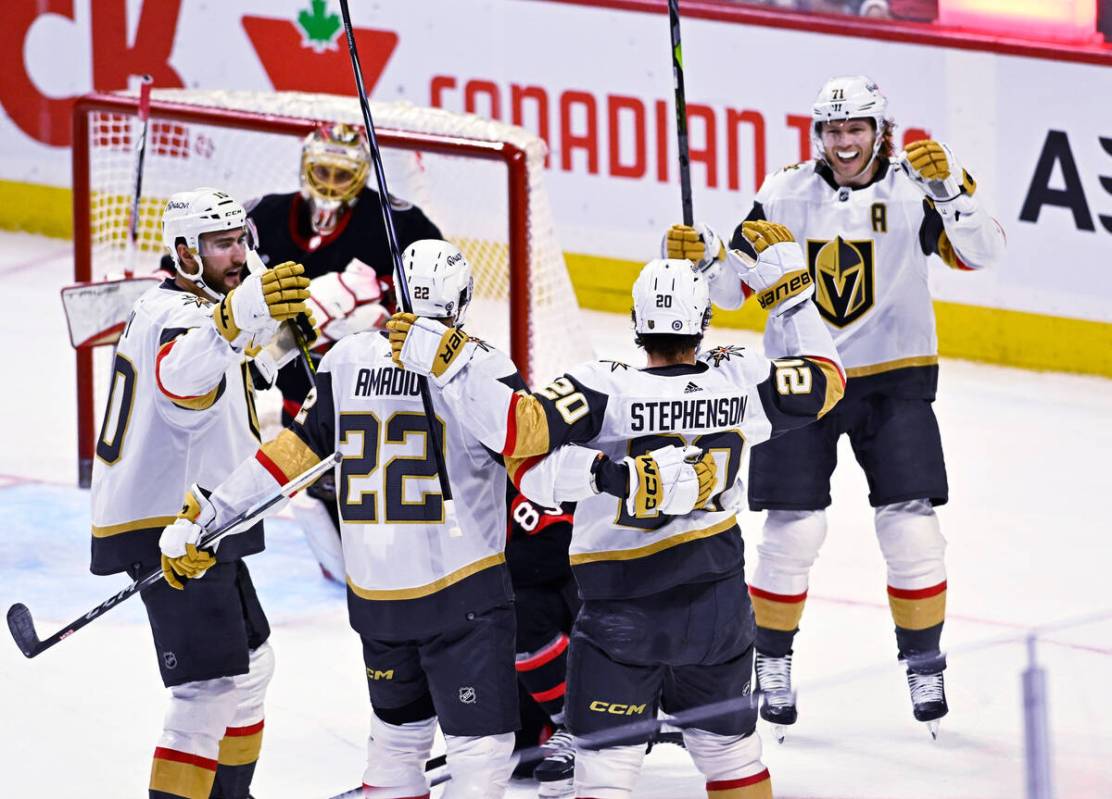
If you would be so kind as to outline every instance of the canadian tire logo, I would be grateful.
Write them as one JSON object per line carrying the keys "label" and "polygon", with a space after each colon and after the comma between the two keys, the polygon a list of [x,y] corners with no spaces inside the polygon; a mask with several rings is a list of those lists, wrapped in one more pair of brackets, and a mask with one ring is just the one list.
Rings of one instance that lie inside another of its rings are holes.
{"label": "canadian tire logo", "polygon": [[[275,90],[351,94],[354,90],[354,82],[340,14],[329,11],[327,0],[310,0],[310,5],[299,12],[295,20],[246,15],[242,17],[242,25]],[[368,95],[372,93],[399,41],[396,32],[352,26]]]}

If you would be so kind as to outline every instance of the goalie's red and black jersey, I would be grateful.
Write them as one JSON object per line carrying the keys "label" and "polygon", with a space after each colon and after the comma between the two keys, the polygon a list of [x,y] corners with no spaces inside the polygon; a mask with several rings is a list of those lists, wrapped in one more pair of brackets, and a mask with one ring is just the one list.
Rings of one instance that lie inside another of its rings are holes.
{"label": "goalie's red and black jersey", "polygon": [[[354,258],[372,267],[379,276],[392,284],[394,262],[388,245],[378,193],[365,187],[355,204],[341,218],[335,231],[326,236],[317,235],[310,226],[310,204],[298,193],[265,195],[249,208],[249,216],[255,224],[259,239],[257,251],[264,262],[272,266],[288,261],[301,263],[310,279],[332,272],[342,272]],[[418,240],[443,238],[441,232],[419,207],[395,199],[391,205],[399,246],[403,249]],[[311,386],[302,364],[295,362],[286,365],[279,373],[277,385],[283,396],[286,423],[308,394]],[[383,304],[390,310],[394,311],[392,292],[388,292]]]}
{"label": "goalie's red and black jersey", "polygon": [[568,555],[572,534],[574,504],[568,503],[555,507],[546,507],[530,500],[510,485],[509,489],[507,560],[514,588],[566,581],[572,576]]}
{"label": "goalie's red and black jersey", "polygon": [[[358,259],[375,269],[380,276],[389,278],[393,273],[394,263],[388,244],[378,193],[368,187],[363,190],[348,212],[343,214],[335,230],[326,236],[317,235],[311,228],[309,202],[298,193],[265,195],[249,208],[248,215],[254,223],[258,234],[257,251],[265,263],[272,266],[287,261],[301,262],[309,278],[344,270],[353,259]],[[403,249],[418,240],[443,238],[441,232],[419,207],[394,198],[391,206],[399,246]]]}

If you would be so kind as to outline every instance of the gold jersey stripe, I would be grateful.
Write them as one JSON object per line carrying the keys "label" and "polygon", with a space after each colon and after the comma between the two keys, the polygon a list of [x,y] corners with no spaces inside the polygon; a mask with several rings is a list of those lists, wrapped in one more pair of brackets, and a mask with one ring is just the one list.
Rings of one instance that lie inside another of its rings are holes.
{"label": "gold jersey stripe", "polygon": [[820,419],[834,407],[844,396],[844,383],[842,374],[834,364],[824,359],[813,358],[808,360],[819,367],[826,379],[825,396],[824,403],[816,418]]}
{"label": "gold jersey stripe", "polygon": [[167,760],[156,757],[153,762],[149,787],[151,791],[156,791],[177,797],[184,797],[188,799],[207,799],[211,792],[216,772],[190,763]]}
{"label": "gold jersey stripe", "polygon": [[519,390],[515,395],[511,411],[511,420],[512,428],[507,441],[508,449],[504,454],[514,458],[523,458],[546,454],[550,448],[550,437],[547,418],[543,407],[536,397]]}
{"label": "gold jersey stripe", "polygon": [[889,595],[889,602],[893,619],[897,627],[909,630],[924,630],[942,623],[945,618],[946,590],[933,596],[914,599],[905,599]]}
{"label": "gold jersey stripe", "polygon": [[804,610],[805,600],[790,603],[780,602],[751,593],[751,599],[757,624],[763,628],[781,631],[790,632],[797,629]]}
{"label": "gold jersey stripe", "polygon": [[933,354],[928,356],[917,356],[889,361],[866,366],[846,368],[846,378],[864,377],[904,368],[932,366],[938,364],[938,356]]}
{"label": "gold jersey stripe", "polygon": [[274,439],[261,445],[260,449],[283,473],[288,480],[300,474],[319,463],[321,459],[297,434],[288,428],[282,430]]}
{"label": "gold jersey stripe", "polygon": [[353,592],[362,599],[377,601],[414,599],[429,596],[484,570],[505,563],[505,553],[496,553],[460,568],[428,584],[411,588],[397,589],[369,589],[356,585],[349,576],[347,583]]}
{"label": "gold jersey stripe", "polygon": [[261,750],[263,730],[247,736],[226,736],[221,739],[219,746],[218,763],[225,766],[239,766],[248,765],[258,760]]}
{"label": "gold jersey stripe", "polygon": [[202,396],[186,398],[170,398],[171,402],[178,407],[190,410],[204,410],[210,408],[216,401],[220,395],[222,386],[219,384],[211,390]]}
{"label": "gold jersey stripe", "polygon": [[129,532],[145,529],[158,529],[171,524],[177,519],[176,515],[145,518],[113,525],[99,526],[93,525],[91,529],[93,538],[105,538]]}
{"label": "gold jersey stripe", "polygon": [[646,546],[629,549],[592,552],[575,554],[570,557],[571,566],[581,565],[601,561],[631,560],[646,557],[688,542],[708,538],[727,530],[736,525],[736,516],[732,516],[707,528],[684,532],[655,542]]}

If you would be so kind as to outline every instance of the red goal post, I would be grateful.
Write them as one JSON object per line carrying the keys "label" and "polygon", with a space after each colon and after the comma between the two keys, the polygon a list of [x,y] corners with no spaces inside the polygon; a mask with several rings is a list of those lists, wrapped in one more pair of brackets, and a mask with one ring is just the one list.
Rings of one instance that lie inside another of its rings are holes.
{"label": "red goal post", "polygon": [[[578,308],[556,236],[543,183],[545,144],[521,128],[436,109],[415,107],[407,103],[371,103],[392,196],[416,203],[465,252],[475,271],[476,299],[467,321],[477,334],[508,350],[526,381],[550,377],[591,355],[562,331],[575,329]],[[155,270],[161,251],[160,215],[169,193],[205,184],[224,189],[243,202],[266,193],[297,191],[300,140],[322,122],[340,121],[363,126],[355,98],[297,93],[155,90],[152,94],[137,248],[143,260],[135,275]],[[134,171],[134,143],[138,128],[138,96],[124,93],[99,93],[82,96],[75,104],[73,147],[74,278],[79,282],[99,281],[124,271],[128,264],[128,227]],[[79,484],[90,484],[97,432],[97,412],[92,345],[76,349]]]}

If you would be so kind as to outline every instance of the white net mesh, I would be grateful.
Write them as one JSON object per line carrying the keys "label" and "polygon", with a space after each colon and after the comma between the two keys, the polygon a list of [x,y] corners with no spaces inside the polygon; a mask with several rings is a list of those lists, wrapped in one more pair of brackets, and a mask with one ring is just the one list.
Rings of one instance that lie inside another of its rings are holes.
{"label": "white net mesh", "polygon": [[[135,167],[135,140],[140,130],[138,116],[92,112],[89,125],[90,213],[93,279],[130,270],[140,275],[154,268],[162,251],[160,219],[167,197],[177,191],[207,184],[225,190],[243,202],[264,194],[297,191],[301,134],[264,131],[268,117],[363,123],[358,103],[354,98],[296,93],[226,92],[158,89],[151,94],[153,103],[142,187],[137,249],[127,246]],[[469,314],[468,329],[509,352],[510,242],[510,206],[523,200],[509,197],[506,163],[467,155],[395,148],[383,144],[383,159],[391,193],[420,206],[448,238],[464,251],[475,272],[476,300]],[[535,385],[592,356],[588,345],[578,333],[578,306],[557,239],[543,182],[544,143],[520,128],[436,109],[419,108],[406,103],[372,103],[372,113],[379,132],[393,131],[485,142],[507,142],[525,151],[528,179],[526,229],[528,248],[528,313],[529,343],[527,368]],[[185,124],[159,117],[159,103],[183,104],[211,110],[211,122]],[[243,130],[220,114],[235,111]]]}

